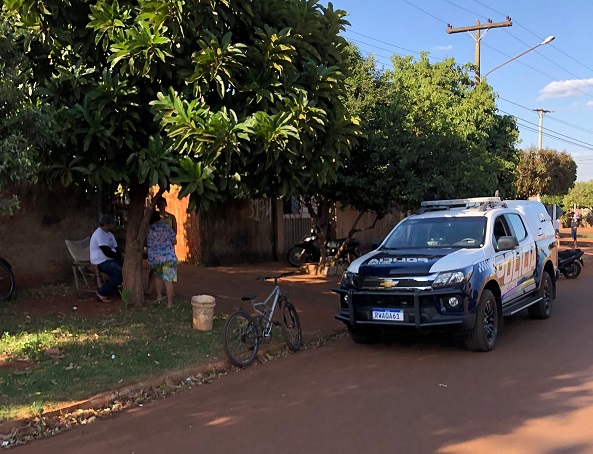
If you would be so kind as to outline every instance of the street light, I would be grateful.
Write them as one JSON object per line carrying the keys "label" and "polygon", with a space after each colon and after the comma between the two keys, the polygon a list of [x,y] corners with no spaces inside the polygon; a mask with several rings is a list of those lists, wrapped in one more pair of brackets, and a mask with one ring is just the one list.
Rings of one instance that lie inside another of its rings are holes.
{"label": "street light", "polygon": [[548,36],[547,38],[540,43],[533,47],[525,51],[518,55],[503,63],[486,73],[481,79],[485,80],[488,75],[494,71],[528,53],[534,50],[543,45],[548,44],[554,40],[556,36]]}

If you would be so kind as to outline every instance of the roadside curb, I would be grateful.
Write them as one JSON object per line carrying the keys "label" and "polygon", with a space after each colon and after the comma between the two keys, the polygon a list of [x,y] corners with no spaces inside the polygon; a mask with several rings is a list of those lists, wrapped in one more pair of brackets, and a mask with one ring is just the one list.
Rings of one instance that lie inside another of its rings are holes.
{"label": "roadside curb", "polygon": [[[22,443],[14,440],[14,436],[19,430],[28,428],[32,423],[41,419],[58,419],[78,411],[102,409],[121,400],[132,400],[146,389],[154,389],[163,386],[167,387],[181,384],[189,379],[190,383],[199,384],[207,383],[211,380],[232,370],[242,370],[232,365],[226,358],[201,365],[170,372],[123,387],[97,394],[85,400],[62,406],[43,413],[40,417],[32,417],[8,420],[0,423],[0,442],[8,441],[9,445],[1,444],[0,449],[14,446]],[[275,359],[283,353],[290,353],[284,342],[266,345],[260,348],[256,361],[264,363],[271,359]],[[316,348],[339,338],[346,331],[342,329],[329,334],[321,334],[310,339],[300,350],[305,350]],[[132,403],[115,412],[119,412],[139,405]],[[162,399],[175,392],[163,393]],[[197,378],[206,376],[206,380],[202,382]],[[30,436],[30,439],[38,438],[44,435]],[[69,427],[59,431],[68,430]]]}

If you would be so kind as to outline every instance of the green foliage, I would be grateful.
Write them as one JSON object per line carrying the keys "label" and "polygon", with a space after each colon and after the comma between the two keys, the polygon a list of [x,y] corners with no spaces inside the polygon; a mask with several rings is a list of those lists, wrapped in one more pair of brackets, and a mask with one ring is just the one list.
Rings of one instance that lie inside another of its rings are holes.
{"label": "green foliage", "polygon": [[593,180],[586,182],[576,182],[573,187],[570,191],[563,199],[563,204],[567,209],[571,209],[575,205],[580,208],[589,208],[593,207]]}
{"label": "green foliage", "polygon": [[534,147],[523,152],[517,169],[518,175],[516,183],[516,190],[519,197],[524,198],[539,194],[562,196],[568,193],[573,186],[576,179],[577,166],[572,157],[567,153],[549,149],[538,150]]}
{"label": "green foliage", "polygon": [[559,206],[564,209],[565,205],[564,204],[564,196],[558,195],[550,196],[552,195],[542,195],[541,197],[540,195],[541,202],[546,205],[553,205],[555,204]]}
{"label": "green foliage", "polygon": [[0,215],[12,215],[19,206],[19,202],[15,195],[9,193],[9,188],[15,185],[37,182],[39,166],[39,155],[47,145],[50,139],[48,132],[51,124],[51,117],[44,106],[34,104],[29,97],[29,93],[22,86],[26,78],[25,54],[19,49],[18,44],[22,39],[9,24],[0,17],[0,204]]}
{"label": "green foliage", "polygon": [[408,57],[392,57],[394,70],[379,73],[372,58],[364,60],[354,48],[350,58],[351,74],[348,80],[347,104],[351,111],[363,119],[365,136],[354,149],[339,174],[338,182],[328,192],[336,199],[361,211],[372,210],[382,215],[394,208],[407,209],[418,205],[421,200],[432,198],[455,198],[493,194],[498,188],[504,193],[511,193],[513,179],[512,170],[518,159],[518,153],[514,146],[518,136],[516,124],[511,117],[496,114],[494,95],[486,84],[473,86],[467,68],[458,66],[451,60],[431,64],[425,54],[417,62]]}
{"label": "green foliage", "polygon": [[65,141],[41,157],[51,181],[100,187],[105,184],[144,185],[157,183],[163,188],[174,182],[183,185],[181,195],[191,195],[190,208],[207,205],[225,195],[285,195],[333,180],[358,131],[356,119],[351,118],[341,100],[344,90],[344,39],[338,35],[345,25],[344,12],[320,5],[316,0],[185,1],[79,0],[50,2],[35,0],[7,0],[4,4],[4,15],[15,25],[31,35],[26,44],[32,60],[30,83],[39,99],[56,108],[56,131]]}

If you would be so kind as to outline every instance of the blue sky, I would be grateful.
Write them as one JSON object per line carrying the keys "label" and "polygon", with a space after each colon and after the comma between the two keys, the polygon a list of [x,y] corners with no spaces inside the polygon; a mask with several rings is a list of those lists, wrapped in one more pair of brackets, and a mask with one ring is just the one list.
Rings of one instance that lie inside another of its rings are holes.
{"label": "blue sky", "polygon": [[350,25],[344,35],[366,53],[373,53],[381,66],[390,67],[389,58],[394,53],[417,56],[420,51],[429,51],[431,59],[439,60],[451,56],[460,64],[474,61],[475,40],[467,33],[446,34],[447,23],[457,27],[473,25],[477,19],[484,24],[489,18],[494,22],[506,21],[506,15],[511,17],[513,26],[488,30],[481,42],[481,71],[483,75],[492,69],[538,44],[551,35],[556,36],[554,41],[528,53],[491,73],[488,77],[488,82],[499,96],[497,102],[500,112],[517,117],[520,131],[520,149],[538,145],[538,114],[532,109],[544,109],[553,111],[544,115],[543,130],[543,147],[570,152],[578,166],[577,181],[593,180],[593,35],[590,31],[593,14],[593,0],[571,0],[564,2],[545,0],[514,1],[502,0],[334,0],[334,8],[347,11]]}

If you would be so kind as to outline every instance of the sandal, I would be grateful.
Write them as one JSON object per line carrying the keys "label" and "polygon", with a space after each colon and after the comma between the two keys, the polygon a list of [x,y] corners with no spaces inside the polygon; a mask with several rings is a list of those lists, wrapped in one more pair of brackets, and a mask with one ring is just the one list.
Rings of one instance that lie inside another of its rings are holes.
{"label": "sandal", "polygon": [[102,303],[110,303],[111,301],[111,299],[107,297],[102,295],[97,291],[96,294],[99,299]]}

